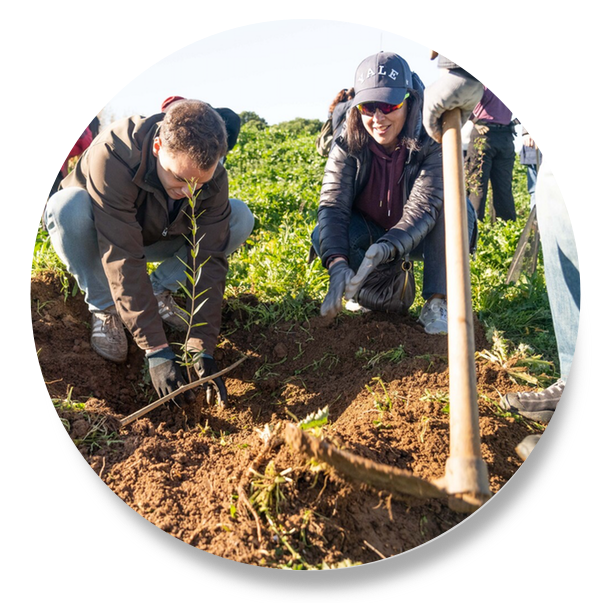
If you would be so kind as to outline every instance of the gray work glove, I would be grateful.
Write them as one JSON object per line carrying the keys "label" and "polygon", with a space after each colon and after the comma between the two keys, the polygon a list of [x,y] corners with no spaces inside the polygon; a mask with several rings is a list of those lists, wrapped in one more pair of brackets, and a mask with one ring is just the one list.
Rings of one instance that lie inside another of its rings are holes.
{"label": "gray work glove", "polygon": [[463,75],[457,72],[449,71],[425,89],[423,109],[423,124],[428,133],[436,142],[441,143],[442,135],[442,128],[441,117],[447,111],[459,107],[461,111],[461,120],[463,126],[482,97],[484,90],[484,85],[470,76]]}
{"label": "gray work glove", "polygon": [[342,300],[347,284],[353,276],[354,272],[349,266],[347,261],[340,260],[335,262],[328,270],[330,280],[329,289],[321,307],[321,314],[323,317],[334,318],[342,309]]}
{"label": "gray work glove", "polygon": [[347,285],[345,292],[346,299],[351,299],[355,300],[358,292],[368,276],[378,265],[386,263],[392,260],[396,254],[396,250],[395,246],[387,242],[379,242],[370,246],[366,252],[365,256],[356,274],[351,279]]}
{"label": "gray work glove", "polygon": [[[184,377],[175,355],[169,347],[166,347],[154,352],[147,354],[148,365],[152,384],[159,397],[163,397],[173,392],[187,383]],[[179,403],[186,401],[188,404],[194,402],[196,398],[192,391],[188,391],[174,398]]]}

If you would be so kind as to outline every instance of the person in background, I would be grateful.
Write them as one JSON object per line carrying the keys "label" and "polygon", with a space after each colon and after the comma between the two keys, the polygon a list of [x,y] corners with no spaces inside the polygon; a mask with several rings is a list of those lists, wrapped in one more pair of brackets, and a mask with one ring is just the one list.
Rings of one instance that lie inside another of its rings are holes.
{"label": "person in background", "polygon": [[[541,422],[549,422],[564,391],[571,368],[578,333],[580,306],[580,280],[578,259],[574,235],[563,198],[552,171],[543,161],[539,171],[536,189],[537,215],[542,247],[547,289],[560,361],[560,379],[549,387],[540,391],[508,393],[501,397],[501,405],[504,409]],[[439,66],[446,72],[426,90],[423,109],[423,123],[427,131],[436,141],[441,142],[442,136],[441,118],[445,111],[458,107],[462,109],[462,119],[471,112],[473,106],[481,97],[484,89],[483,85],[464,70],[444,57],[439,57]],[[528,436],[517,450],[522,458],[527,458],[539,436]]]}
{"label": "person in background", "polygon": [[59,185],[62,179],[66,177],[68,173],[70,159],[81,155],[91,143],[94,137],[91,127],[88,126],[83,132],[68,155],[61,168],[49,193],[49,197],[59,190]]}
{"label": "person in background", "polygon": [[474,123],[465,162],[467,188],[469,197],[481,221],[484,219],[489,182],[492,186],[493,206],[497,217],[507,221],[516,219],[515,204],[512,189],[513,170],[515,158],[514,137],[515,133],[511,110],[491,91],[485,87],[482,97],[472,112],[470,119]]}
{"label": "person in background", "polygon": [[[53,247],[84,293],[91,315],[91,347],[102,357],[113,362],[125,362],[128,352],[125,325],[138,347],[144,350],[152,383],[159,396],[168,395],[185,383],[178,360],[168,344],[163,322],[176,329],[186,330],[189,319],[173,299],[172,294],[186,278],[185,264],[193,264],[190,218],[184,209],[193,188],[197,193],[195,209],[199,241],[195,258],[196,266],[203,266],[194,294],[206,296],[193,318],[187,349],[201,353],[194,366],[200,377],[216,373],[217,366],[213,357],[221,324],[221,309],[227,271],[227,256],[244,242],[251,230],[252,218],[244,203],[234,211],[228,197],[228,177],[219,160],[227,154],[227,134],[223,120],[209,104],[196,100],[184,100],[151,117],[133,116],[119,120],[103,130],[81,156],[76,165],[47,203],[44,219]],[[226,401],[227,393],[222,378],[215,378],[214,383],[221,400]],[[149,276],[147,269],[149,262],[160,263]],[[194,399],[193,391],[183,394],[186,401]]]}
{"label": "person in background", "polygon": [[349,89],[344,89],[339,92],[332,102],[329,108],[329,116],[332,120],[332,131],[333,135],[332,142],[334,143],[336,139],[341,132],[342,127],[345,122],[347,114],[351,106],[351,102],[355,93],[353,87]]}
{"label": "person in background", "polygon": [[523,128],[522,135],[522,145],[519,156],[520,163],[526,166],[527,170],[527,189],[530,196],[530,204],[531,210],[535,205],[535,191],[538,171],[541,164],[542,155],[535,142],[529,134],[527,130]]}
{"label": "person in background", "polygon": [[[326,163],[318,211],[318,223],[312,234],[312,246],[330,275],[329,289],[320,309],[323,316],[334,317],[342,310],[342,298],[354,299],[367,276],[383,264],[397,259],[424,259],[422,295],[426,302],[418,318],[428,334],[447,333],[445,240],[444,231],[442,159],[440,146],[428,136],[421,124],[424,85],[401,56],[390,52],[380,52],[365,59],[356,70],[352,108]],[[470,205],[470,235],[476,222],[474,212]]]}
{"label": "person in background", "polygon": [[317,152],[323,157],[327,157],[339,134],[340,134],[348,112],[350,108],[354,93],[353,88],[349,89],[341,89],[334,98],[329,106],[328,115],[315,142]]}

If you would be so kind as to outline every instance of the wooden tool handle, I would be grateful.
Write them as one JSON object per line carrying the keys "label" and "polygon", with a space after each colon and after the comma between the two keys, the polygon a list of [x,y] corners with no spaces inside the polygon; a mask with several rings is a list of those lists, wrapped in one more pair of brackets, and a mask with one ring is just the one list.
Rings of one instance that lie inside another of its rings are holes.
{"label": "wooden tool handle", "polygon": [[228,367],[213,374],[199,379],[191,383],[184,385],[167,395],[162,397],[133,413],[120,421],[120,427],[124,427],[129,424],[155,409],[167,401],[173,399],[183,393],[226,374],[236,367],[248,358],[247,354]]}
{"label": "wooden tool handle", "polygon": [[444,188],[444,208],[446,239],[449,381],[450,395],[450,454],[446,468],[446,486],[448,491],[454,494],[489,494],[488,475],[481,452],[474,354],[475,350],[469,262],[469,243],[466,199],[461,136],[461,110],[457,108],[445,113],[443,117],[443,134],[442,141]]}

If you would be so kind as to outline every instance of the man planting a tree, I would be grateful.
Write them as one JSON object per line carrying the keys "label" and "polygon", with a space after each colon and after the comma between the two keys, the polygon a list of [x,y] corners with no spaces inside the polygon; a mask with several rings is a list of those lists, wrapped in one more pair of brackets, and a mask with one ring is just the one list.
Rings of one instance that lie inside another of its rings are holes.
{"label": "man planting a tree", "polygon": [[[187,349],[201,352],[194,366],[201,378],[218,372],[213,356],[221,324],[221,307],[227,271],[227,257],[245,241],[253,227],[253,216],[243,202],[228,198],[228,178],[220,160],[227,152],[226,127],[221,117],[207,103],[188,99],[170,107],[166,114],[158,114],[147,118],[136,116],[117,121],[103,131],[80,158],[74,169],[61,183],[59,191],[49,199],[44,218],[54,248],[84,293],[91,315],[91,346],[102,358],[121,363],[127,359],[128,343],[124,328],[129,330],[138,346],[146,352],[152,383],[159,396],[167,395],[186,383],[177,358],[169,346],[162,322],[184,332],[191,323]],[[202,266],[195,291],[205,302],[191,317],[178,306],[171,295],[185,279],[187,270]],[[194,260],[190,235],[192,223],[185,210],[191,195],[197,195],[195,209],[198,244]],[[227,391],[219,376],[213,382],[222,401],[226,401]],[[149,276],[147,266],[151,262],[161,262]],[[195,397],[189,390],[182,395],[188,402]]]}

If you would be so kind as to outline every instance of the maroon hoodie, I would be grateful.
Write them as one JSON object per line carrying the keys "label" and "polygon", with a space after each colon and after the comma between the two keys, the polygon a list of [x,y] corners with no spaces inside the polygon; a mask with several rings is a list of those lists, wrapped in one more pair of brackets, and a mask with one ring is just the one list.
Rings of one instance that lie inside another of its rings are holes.
{"label": "maroon hoodie", "polygon": [[364,214],[377,224],[388,230],[397,224],[402,216],[404,203],[403,194],[404,187],[402,181],[407,154],[407,150],[402,143],[389,155],[384,148],[371,138],[369,145],[371,152],[371,158],[370,175],[367,183],[355,200],[354,207]]}

